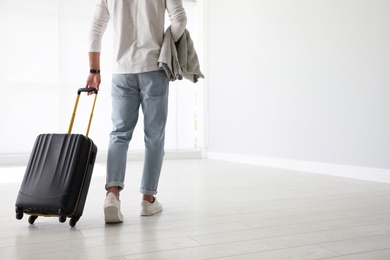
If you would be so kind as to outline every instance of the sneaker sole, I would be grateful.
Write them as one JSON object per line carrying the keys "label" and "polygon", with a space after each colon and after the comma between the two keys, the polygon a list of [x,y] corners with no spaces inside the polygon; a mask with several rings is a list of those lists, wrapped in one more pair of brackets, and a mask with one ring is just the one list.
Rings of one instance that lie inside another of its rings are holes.
{"label": "sneaker sole", "polygon": [[162,211],[162,208],[158,210],[153,212],[149,212],[145,210],[142,210],[140,214],[142,216],[151,216],[158,213]]}
{"label": "sneaker sole", "polygon": [[113,223],[122,223],[123,221],[123,219],[120,219],[117,207],[113,206],[106,206],[104,209],[105,218],[105,222],[108,224]]}

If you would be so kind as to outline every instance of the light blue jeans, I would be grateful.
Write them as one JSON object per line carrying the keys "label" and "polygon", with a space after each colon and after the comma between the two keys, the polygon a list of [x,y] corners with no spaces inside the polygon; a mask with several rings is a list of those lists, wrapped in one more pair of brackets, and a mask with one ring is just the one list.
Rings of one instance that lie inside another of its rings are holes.
{"label": "light blue jeans", "polygon": [[141,182],[140,193],[147,195],[156,195],[164,154],[164,142],[168,108],[169,79],[163,71],[153,71],[149,72],[136,74],[114,74],[112,80],[112,88],[111,92],[112,100],[112,122],[113,128],[110,135],[107,164],[106,188],[118,186],[121,191],[124,187],[128,147],[138,120],[139,107],[141,106],[144,116],[144,131],[145,155],[143,173]]}

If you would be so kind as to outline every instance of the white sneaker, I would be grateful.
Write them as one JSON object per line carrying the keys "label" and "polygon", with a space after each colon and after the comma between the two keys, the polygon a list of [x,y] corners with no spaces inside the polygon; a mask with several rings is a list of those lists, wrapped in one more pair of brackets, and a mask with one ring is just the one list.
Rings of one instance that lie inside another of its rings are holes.
{"label": "white sneaker", "polygon": [[114,193],[110,192],[106,197],[104,205],[105,222],[108,223],[122,223],[123,221],[123,216],[120,210],[120,202],[116,197]]}
{"label": "white sneaker", "polygon": [[143,200],[141,203],[141,211],[140,215],[143,216],[150,216],[162,211],[163,209],[161,203],[160,203],[155,199],[153,203],[148,202],[150,201]]}

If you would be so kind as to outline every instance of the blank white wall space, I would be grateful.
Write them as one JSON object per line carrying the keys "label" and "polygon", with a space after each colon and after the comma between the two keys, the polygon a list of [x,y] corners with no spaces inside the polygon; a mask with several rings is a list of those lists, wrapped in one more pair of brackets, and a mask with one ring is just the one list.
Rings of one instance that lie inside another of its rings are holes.
{"label": "blank white wall space", "polygon": [[[56,128],[58,124],[58,90],[58,45],[58,7],[56,1],[41,0],[35,1],[22,0],[20,1],[0,1],[0,108],[0,154],[5,152],[9,154],[16,153],[32,145],[38,132]],[[36,120],[40,117],[44,120]]]}
{"label": "blank white wall space", "polygon": [[280,0],[276,1],[248,0],[240,1],[212,0],[208,2],[209,22],[208,32],[209,51],[209,148],[210,152],[319,162],[390,169],[390,1],[349,0],[315,1],[302,1]]}

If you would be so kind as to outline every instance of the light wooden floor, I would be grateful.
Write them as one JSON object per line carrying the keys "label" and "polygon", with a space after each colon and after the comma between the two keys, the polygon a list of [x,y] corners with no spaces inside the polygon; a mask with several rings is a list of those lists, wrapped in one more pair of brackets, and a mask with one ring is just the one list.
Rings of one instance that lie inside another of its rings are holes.
{"label": "light wooden floor", "polygon": [[140,196],[138,187],[142,166],[141,162],[129,162],[125,189],[121,197],[125,223],[117,225],[104,225],[102,208],[104,197],[104,165],[96,165],[84,214],[74,229],[69,227],[68,221],[64,224],[58,222],[58,218],[38,218],[34,225],[29,225],[26,216],[21,220],[15,220],[14,205],[21,178],[18,174],[23,168],[0,168],[0,177],[6,172],[12,173],[14,177],[0,183],[1,228],[0,237],[0,259],[110,259],[114,260],[147,259],[299,259],[367,260],[378,259],[390,259],[390,185],[365,181],[237,164],[208,160],[165,160],[158,197],[164,207],[163,213],[150,217],[139,217]]}

